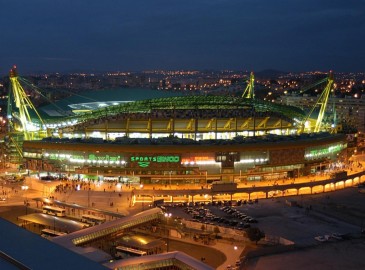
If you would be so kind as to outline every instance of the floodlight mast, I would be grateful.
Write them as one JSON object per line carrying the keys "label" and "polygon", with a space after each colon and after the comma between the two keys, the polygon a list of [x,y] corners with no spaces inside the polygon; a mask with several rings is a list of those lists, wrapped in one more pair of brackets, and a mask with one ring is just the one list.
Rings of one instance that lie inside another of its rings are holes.
{"label": "floodlight mast", "polygon": [[[9,99],[13,95],[15,106],[18,110],[18,114],[17,112],[16,116],[14,112],[8,112],[12,119],[14,119],[14,115],[20,122],[21,126],[21,130],[24,135],[24,140],[29,140],[33,139],[34,133],[36,131],[31,128],[34,124],[32,121],[29,111],[29,109],[33,110],[43,126],[44,122],[41,117],[37,110],[31,101],[28,96],[19,82],[18,78],[18,74],[15,65],[10,71],[9,75],[11,86],[12,95],[9,95]],[[9,100],[10,104],[13,100]],[[10,108],[12,106],[7,106]]]}
{"label": "floodlight mast", "polygon": [[250,75],[250,79],[249,77],[248,83],[243,94],[242,93],[242,98],[246,98],[253,99],[254,97],[254,72],[251,72]]}
{"label": "floodlight mast", "polygon": [[[302,123],[301,133],[304,132],[304,129],[309,129],[310,132],[318,133],[318,132],[322,131],[322,127],[324,115],[325,114],[328,102],[329,96],[331,92],[334,82],[334,76],[332,71],[330,71],[328,76],[326,79],[322,80],[312,86],[316,86],[321,83],[327,82],[326,86],[325,87],[315,104],[307,115]],[[320,108],[317,119],[316,119],[314,127],[310,125],[306,128],[305,126],[314,110],[320,104]],[[302,94],[305,91],[301,91]],[[307,90],[311,88],[306,89]]]}
{"label": "floodlight mast", "polygon": [[315,127],[314,132],[319,132],[321,129],[323,117],[327,107],[328,101],[329,96],[334,82],[334,78],[332,70],[331,70],[328,77],[327,82],[327,84],[319,99],[317,103],[321,105],[320,110],[316,123]]}

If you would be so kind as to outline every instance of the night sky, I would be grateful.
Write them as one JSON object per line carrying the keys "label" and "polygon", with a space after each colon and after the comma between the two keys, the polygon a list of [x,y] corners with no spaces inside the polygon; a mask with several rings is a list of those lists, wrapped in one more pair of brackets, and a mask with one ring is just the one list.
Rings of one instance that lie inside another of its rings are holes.
{"label": "night sky", "polygon": [[123,71],[135,71],[157,69],[191,69],[204,70],[209,69],[254,70],[274,69],[285,71],[334,70],[338,72],[365,71],[365,0],[112,0],[0,0],[0,74],[5,75],[14,63],[22,74],[36,72],[73,72],[77,71],[98,72],[118,70]]}

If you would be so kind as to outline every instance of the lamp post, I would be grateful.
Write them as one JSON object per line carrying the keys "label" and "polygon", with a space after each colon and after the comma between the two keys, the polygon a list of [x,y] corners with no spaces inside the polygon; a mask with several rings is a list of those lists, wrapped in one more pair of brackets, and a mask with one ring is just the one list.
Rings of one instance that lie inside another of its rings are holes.
{"label": "lamp post", "polygon": [[164,215],[166,219],[166,233],[167,239],[166,244],[167,252],[169,252],[169,228],[167,227],[169,223],[169,219],[171,218],[172,214],[170,213],[165,213]]}
{"label": "lamp post", "polygon": [[88,196],[88,207],[90,207],[90,191],[91,187],[90,183],[90,179],[88,179],[88,194],[87,192]]}
{"label": "lamp post", "polygon": [[206,170],[205,175],[205,181],[206,189],[208,187],[207,180],[207,176],[208,172]]}
{"label": "lamp post", "polygon": [[28,203],[26,195],[26,191],[27,191],[29,187],[26,185],[22,185],[24,186],[21,186],[22,191],[23,189],[25,199],[24,202],[24,204],[26,208],[26,214],[27,216],[27,211]]}

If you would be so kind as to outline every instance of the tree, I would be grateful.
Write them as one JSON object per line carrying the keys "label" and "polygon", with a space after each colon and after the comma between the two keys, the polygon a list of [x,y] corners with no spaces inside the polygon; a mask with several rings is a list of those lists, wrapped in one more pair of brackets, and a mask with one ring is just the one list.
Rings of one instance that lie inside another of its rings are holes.
{"label": "tree", "polygon": [[246,231],[247,237],[251,240],[249,241],[254,241],[256,244],[257,246],[258,241],[265,237],[265,233],[258,228],[256,227],[250,227],[252,228],[247,228]]}

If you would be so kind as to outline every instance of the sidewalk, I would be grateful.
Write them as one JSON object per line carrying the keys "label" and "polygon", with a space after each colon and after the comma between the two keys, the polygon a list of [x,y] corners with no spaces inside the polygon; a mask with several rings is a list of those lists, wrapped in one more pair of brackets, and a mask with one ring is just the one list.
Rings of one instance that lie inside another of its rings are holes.
{"label": "sidewalk", "polygon": [[[236,261],[240,260],[240,256],[245,250],[247,246],[245,242],[239,242],[235,243],[231,241],[225,240],[215,240],[213,244],[206,245],[201,242],[194,241],[193,238],[189,237],[178,238],[178,237],[169,236],[168,239],[176,241],[181,242],[187,243],[192,245],[192,249],[195,246],[201,246],[201,247],[214,249],[224,254],[226,259],[223,263],[216,268],[218,270],[226,270],[228,265],[231,265],[235,270]],[[212,258],[206,257],[207,262],[211,261]],[[166,238],[166,235],[159,235],[163,238]]]}

